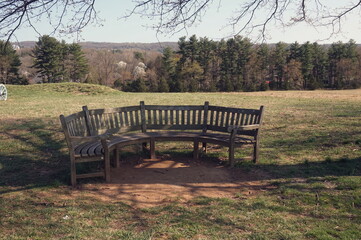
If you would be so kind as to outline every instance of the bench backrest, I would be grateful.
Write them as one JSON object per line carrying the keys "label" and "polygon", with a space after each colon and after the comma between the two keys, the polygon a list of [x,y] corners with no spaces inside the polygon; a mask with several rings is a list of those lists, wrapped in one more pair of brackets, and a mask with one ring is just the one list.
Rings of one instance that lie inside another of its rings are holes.
{"label": "bench backrest", "polygon": [[[95,136],[100,134],[109,133],[111,134],[142,130],[144,133],[148,130],[201,130],[204,132],[209,131],[228,132],[228,126],[239,126],[261,124],[262,120],[263,106],[259,109],[246,109],[212,106],[207,102],[203,105],[184,106],[146,105],[142,101],[139,106],[134,106],[105,109],[95,109],[89,110],[85,105],[82,112],[75,113],[65,117],[62,114],[60,117],[67,141],[74,136],[84,137],[87,136]],[[238,134],[253,136],[258,135],[258,130],[250,130],[246,131],[238,131]]]}
{"label": "bench backrest", "polygon": [[85,113],[83,112],[79,112],[67,116],[61,115],[60,117],[63,129],[68,135],[72,137],[75,136],[82,137],[89,136],[89,132],[87,130],[87,126],[86,122]]}
{"label": "bench backrest", "polygon": [[[208,106],[208,113],[207,130],[223,132],[227,132],[229,126],[242,126],[258,124],[262,124],[262,120],[263,106],[259,109],[247,109],[233,108],[214,106]],[[250,130],[248,131],[239,131],[238,134],[248,135],[253,136],[258,133],[254,130]]]}
{"label": "bench backrest", "polygon": [[80,143],[76,140],[73,140],[70,138],[75,137],[85,137],[90,136],[90,132],[88,131],[88,127],[86,118],[85,113],[84,111],[76,113],[67,116],[61,115],[60,114],[60,119],[63,131],[65,135],[66,141],[71,152],[73,149],[72,144],[76,144]]}
{"label": "bench backrest", "polygon": [[98,109],[88,110],[86,106],[84,106],[83,109],[87,117],[89,126],[90,134],[93,135],[97,135],[107,133],[113,134],[114,133],[119,133],[133,131],[137,131],[142,129],[141,115],[140,106],[121,107],[117,108],[105,109]]}
{"label": "bench backrest", "polygon": [[144,105],[144,111],[145,129],[148,130],[201,130],[205,127],[204,122],[204,105],[196,106],[175,106],[153,105]]}

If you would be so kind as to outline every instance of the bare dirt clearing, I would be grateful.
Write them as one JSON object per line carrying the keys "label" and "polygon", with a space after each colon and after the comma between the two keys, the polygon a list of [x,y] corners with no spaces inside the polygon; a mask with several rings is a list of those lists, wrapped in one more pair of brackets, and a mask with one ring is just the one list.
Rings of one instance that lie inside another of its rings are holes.
{"label": "bare dirt clearing", "polygon": [[139,162],[129,160],[122,163],[120,168],[116,169],[112,169],[112,182],[108,184],[82,184],[77,191],[73,191],[72,195],[81,195],[104,201],[122,201],[134,207],[151,207],[174,201],[184,202],[200,196],[210,197],[233,198],[253,195],[258,192],[270,188],[269,183],[260,179],[264,179],[265,172],[247,171],[239,169],[232,169],[218,164],[217,162],[204,160],[195,161],[182,158],[173,159],[166,155],[159,159],[145,159]]}

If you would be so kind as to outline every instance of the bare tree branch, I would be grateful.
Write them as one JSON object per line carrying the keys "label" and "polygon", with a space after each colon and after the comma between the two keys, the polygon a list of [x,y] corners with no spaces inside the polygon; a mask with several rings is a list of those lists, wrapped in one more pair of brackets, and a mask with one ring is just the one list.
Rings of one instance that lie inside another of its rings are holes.
{"label": "bare tree branch", "polygon": [[92,22],[98,20],[94,5],[96,0],[4,0],[0,2],[0,38],[6,37],[6,39],[10,40],[14,33],[21,27],[32,27],[37,33],[36,23],[46,19],[48,20],[53,29],[51,34],[60,33],[71,34],[80,32],[81,30]]}
{"label": "bare tree branch", "polygon": [[[345,21],[347,16],[361,9],[361,0],[351,0],[346,3],[341,1],[330,3],[325,0],[245,0],[226,4],[234,4],[236,10],[233,16],[225,16],[234,34],[248,34],[254,32],[258,33],[261,38],[265,39],[270,26],[274,24],[286,27],[304,22],[317,28],[321,27],[329,29],[331,35],[340,31]],[[19,28],[30,27],[38,33],[37,22],[47,19],[52,27],[52,34],[60,33],[65,34],[79,34],[87,25],[100,22],[95,7],[96,0],[0,0],[0,37],[10,40]],[[154,21],[151,25],[157,33],[172,34],[184,30],[202,20],[208,9],[215,1],[218,6],[226,0],[132,0],[135,7],[121,18],[128,18],[134,15],[146,17]]]}

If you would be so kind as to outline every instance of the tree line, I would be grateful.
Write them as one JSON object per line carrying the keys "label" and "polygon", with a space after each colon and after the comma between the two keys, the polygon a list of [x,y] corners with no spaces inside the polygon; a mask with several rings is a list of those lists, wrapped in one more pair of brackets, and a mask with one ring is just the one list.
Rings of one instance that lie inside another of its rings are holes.
{"label": "tree line", "polygon": [[0,82],[11,84],[26,84],[30,78],[38,79],[34,82],[50,83],[55,82],[86,82],[107,85],[124,91],[143,92],[185,92],[208,91],[257,91],[270,89],[275,90],[295,90],[324,88],[335,89],[357,88],[361,86],[361,50],[353,40],[346,43],[339,42],[328,45],[307,42],[302,44],[296,43],[288,44],[280,42],[276,44],[254,44],[249,39],[238,36],[226,40],[214,41],[207,38],[198,38],[194,35],[187,39],[183,37],[178,40],[178,49],[165,48],[162,54],[150,54],[134,51],[132,57],[121,51],[107,50],[82,50],[81,46],[75,43],[69,44],[46,35],[39,38],[35,46],[30,53],[32,61],[31,68],[36,71],[31,77],[20,74],[19,69],[21,64],[18,54],[10,45],[0,41]]}
{"label": "tree line", "polygon": [[183,37],[178,41],[179,51],[165,49],[157,70],[159,91],[181,92],[186,91],[255,91],[271,89],[276,90],[292,90],[327,88],[335,89],[356,88],[361,87],[361,60],[360,49],[352,39],[346,43],[339,42],[326,46],[308,42],[302,44],[296,43],[288,44],[280,42],[274,45],[264,44],[253,44],[249,39],[238,36],[227,40],[213,41],[206,38],[199,38],[192,36],[187,40]]}

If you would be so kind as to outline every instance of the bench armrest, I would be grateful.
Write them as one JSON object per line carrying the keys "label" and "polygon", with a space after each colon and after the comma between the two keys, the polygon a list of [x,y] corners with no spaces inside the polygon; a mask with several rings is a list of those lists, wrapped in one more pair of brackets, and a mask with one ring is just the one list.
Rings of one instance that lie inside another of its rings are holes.
{"label": "bench armrest", "polygon": [[242,125],[238,126],[234,125],[230,125],[228,128],[228,132],[231,132],[235,130],[241,131],[244,130],[255,130],[260,128],[260,125],[258,124],[254,124],[252,125]]}

